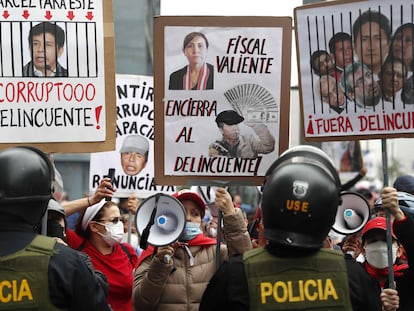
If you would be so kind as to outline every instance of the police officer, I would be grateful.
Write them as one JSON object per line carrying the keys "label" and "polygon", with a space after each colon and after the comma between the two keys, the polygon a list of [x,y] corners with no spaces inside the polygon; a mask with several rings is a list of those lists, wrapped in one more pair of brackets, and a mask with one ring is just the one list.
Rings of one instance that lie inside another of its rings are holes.
{"label": "police officer", "polygon": [[110,310],[107,304],[104,291],[95,279],[93,272],[80,257],[78,252],[73,250],[52,238],[36,234],[39,229],[42,217],[45,212],[53,191],[54,170],[48,157],[38,149],[30,147],[15,147],[0,151],[0,171],[2,175],[0,181],[0,309],[15,310]]}
{"label": "police officer", "polygon": [[318,148],[310,146],[298,146],[290,149],[281,155],[267,171],[261,204],[265,238],[269,241],[266,246],[247,251],[242,255],[231,258],[227,264],[222,265],[210,282],[202,298],[200,310],[346,310],[381,310],[381,302],[378,293],[363,269],[354,260],[346,260],[341,252],[323,248],[324,241],[334,223],[340,199],[341,184],[336,170],[328,156]]}

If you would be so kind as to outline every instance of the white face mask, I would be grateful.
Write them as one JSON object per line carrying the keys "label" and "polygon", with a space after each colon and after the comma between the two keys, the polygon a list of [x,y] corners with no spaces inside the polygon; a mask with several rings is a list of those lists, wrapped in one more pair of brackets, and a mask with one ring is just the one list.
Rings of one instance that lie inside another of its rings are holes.
{"label": "white face mask", "polygon": [[[383,241],[378,241],[369,244],[365,246],[365,252],[366,252],[365,256],[368,263],[372,266],[379,269],[383,269],[388,267],[388,258],[387,243]],[[398,246],[393,242],[392,249],[392,260],[394,264],[397,256],[397,252]]]}
{"label": "white face mask", "polygon": [[117,243],[121,242],[122,238],[124,234],[124,227],[122,222],[118,221],[116,224],[112,223],[113,222],[103,224],[98,222],[97,223],[105,226],[107,232],[103,233],[97,232],[105,241],[108,245],[112,246]]}

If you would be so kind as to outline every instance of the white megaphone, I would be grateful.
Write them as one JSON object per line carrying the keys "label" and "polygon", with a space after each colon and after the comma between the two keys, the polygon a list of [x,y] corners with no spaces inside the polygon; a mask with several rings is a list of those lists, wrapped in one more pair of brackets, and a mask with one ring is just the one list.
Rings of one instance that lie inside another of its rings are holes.
{"label": "white megaphone", "polygon": [[344,210],[344,215],[343,215],[345,223],[349,229],[354,229],[360,226],[362,222],[362,219],[360,215],[356,213],[357,212],[353,209],[349,208]]}
{"label": "white megaphone", "polygon": [[360,194],[355,192],[345,191],[347,192],[342,192],[340,196],[341,200],[341,205],[338,206],[335,222],[332,228],[335,231],[340,234],[346,235],[350,235],[362,230],[362,229],[368,221],[370,217],[370,207],[368,201]]}
{"label": "white megaphone", "polygon": [[155,246],[163,246],[168,245],[178,240],[185,227],[186,219],[186,213],[183,204],[175,198],[166,194],[158,193],[149,197],[142,202],[139,207],[135,217],[135,223],[137,231],[140,237],[140,247],[146,249],[148,244]]}

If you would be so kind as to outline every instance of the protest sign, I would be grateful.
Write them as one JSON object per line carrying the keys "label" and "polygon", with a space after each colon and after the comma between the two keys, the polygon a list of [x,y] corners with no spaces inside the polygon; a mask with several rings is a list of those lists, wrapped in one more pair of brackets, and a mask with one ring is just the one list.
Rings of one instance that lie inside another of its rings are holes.
{"label": "protest sign", "polygon": [[322,141],[403,137],[412,137],[414,133],[413,68],[413,48],[414,26],[412,2],[407,0],[381,0],[379,1],[338,1],[302,6],[295,9],[295,29],[299,70],[303,133],[305,141]]}
{"label": "protest sign", "polygon": [[35,146],[46,152],[87,152],[114,149],[115,123],[112,119],[115,113],[114,37],[113,28],[112,1],[76,1],[65,0],[61,1],[0,1],[1,64],[0,69],[0,148],[21,144]]}
{"label": "protest sign", "polygon": [[157,181],[166,184],[188,184],[194,181],[223,179],[260,185],[267,169],[280,153],[288,148],[289,132],[290,60],[291,48],[291,17],[227,17],[161,16],[154,19],[154,46],[155,128],[155,156],[156,162],[155,173]]}
{"label": "protest sign", "polygon": [[169,193],[175,191],[175,187],[156,185],[154,178],[154,97],[153,78],[149,76],[124,75],[118,74],[116,77],[116,104],[117,108],[116,121],[116,146],[115,151],[91,153],[89,183],[89,188],[91,192],[95,191],[101,179],[106,176],[110,168],[115,168],[114,180],[113,184],[117,190],[115,194],[116,197],[125,197],[134,194],[141,198],[160,192]]}

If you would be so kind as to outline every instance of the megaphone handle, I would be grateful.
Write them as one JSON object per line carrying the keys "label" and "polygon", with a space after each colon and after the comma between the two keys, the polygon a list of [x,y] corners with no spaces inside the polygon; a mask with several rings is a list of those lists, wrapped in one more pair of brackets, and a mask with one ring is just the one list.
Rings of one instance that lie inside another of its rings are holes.
{"label": "megaphone handle", "polygon": [[146,249],[148,244],[147,242],[148,240],[149,232],[149,228],[145,228],[143,231],[142,236],[141,234],[140,244],[140,248],[142,249]]}
{"label": "megaphone handle", "polygon": [[155,198],[155,203],[154,208],[152,212],[148,223],[144,230],[143,230],[140,241],[140,248],[142,249],[146,249],[148,244],[148,239],[150,231],[151,228],[154,223],[157,210],[157,206],[160,195],[159,193],[158,193]]}

